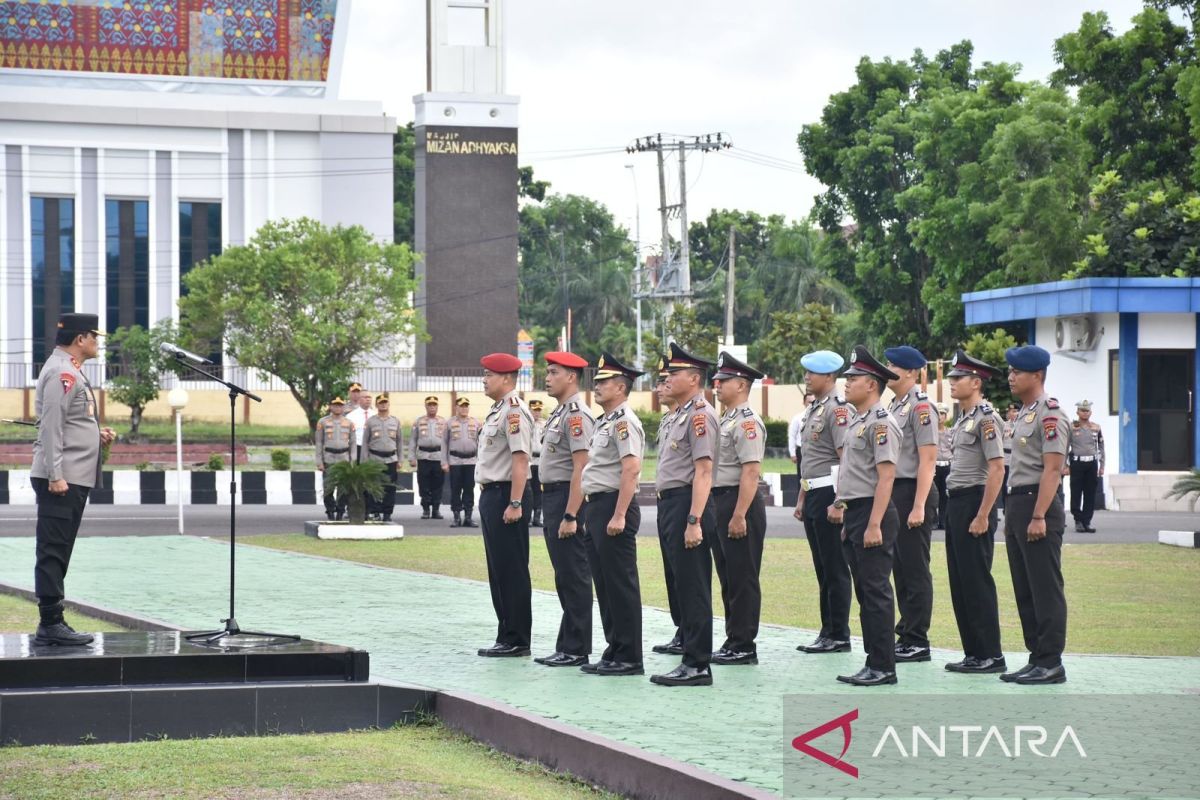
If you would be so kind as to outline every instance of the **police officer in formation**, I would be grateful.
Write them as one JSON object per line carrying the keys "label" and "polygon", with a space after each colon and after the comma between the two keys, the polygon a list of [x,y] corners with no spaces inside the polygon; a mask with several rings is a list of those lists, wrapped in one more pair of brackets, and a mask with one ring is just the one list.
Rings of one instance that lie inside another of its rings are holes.
{"label": "police officer in formation", "polygon": [[951,464],[952,454],[952,431],[953,421],[948,404],[938,403],[936,407],[939,415],[939,431],[937,451],[935,466],[934,483],[938,493],[938,517],[935,529],[940,530],[945,530],[945,514],[948,497],[946,483]]}
{"label": "police officer in formation", "polygon": [[532,620],[529,563],[529,488],[533,422],[527,406],[520,398],[515,382],[522,363],[516,356],[503,353],[493,353],[482,358],[484,392],[493,401],[482,427],[475,479],[480,485],[480,515],[492,600],[498,623],[495,644],[477,651],[481,657],[521,657],[529,655]]}
{"label": "police officer in formation", "polygon": [[[669,554],[669,546],[665,531],[660,525],[658,529],[660,551],[662,559],[669,611],[675,630],[671,639],[667,643],[654,645],[652,650],[658,654],[683,655],[681,624],[681,617],[675,584],[675,579]],[[659,357],[657,372],[657,379],[654,391],[663,410],[656,436],[656,454],[662,455],[667,433],[671,430],[677,407],[669,390],[667,365],[670,357],[665,354]]]}
{"label": "police officer in formation", "polygon": [[951,599],[964,655],[964,659],[945,665],[950,672],[973,674],[1002,673],[1007,670],[1001,644],[996,585],[991,572],[998,515],[996,505],[1004,479],[1003,420],[983,398],[985,381],[1001,376],[1000,371],[983,361],[970,356],[960,349],[954,356],[948,374],[951,397],[958,402],[961,412],[952,429],[952,460],[947,478],[946,553]]}
{"label": "police officer in formation", "polygon": [[1105,452],[1102,428],[1096,423],[1091,421],[1092,405],[1089,400],[1081,400],[1076,405],[1078,419],[1072,422],[1068,453],[1068,471],[1071,489],[1071,512],[1074,519],[1076,532],[1094,533],[1096,529],[1091,525],[1094,509],[1098,478],[1103,476]]}
{"label": "police officer in formation", "polygon": [[98,355],[99,345],[98,315],[66,312],[58,319],[54,348],[39,373],[35,395],[35,411],[38,422],[30,479],[37,501],[35,585],[40,620],[32,643],[38,646],[78,646],[92,643],[93,635],[76,632],[64,619],[65,578],[90,490],[101,482],[101,449],[116,438],[113,429],[99,426],[95,394],[82,369],[83,363]]}
{"label": "police officer in formation", "polygon": [[[478,420],[470,416],[470,399],[461,396],[456,402],[455,414],[447,423],[443,444],[442,469],[449,474],[450,482],[451,509],[453,514],[452,527],[478,527],[473,519],[474,501],[474,492],[481,425]],[[440,518],[435,506],[435,518]]]}
{"label": "police officer in formation", "polygon": [[749,404],[749,393],[754,380],[764,378],[764,374],[723,351],[719,354],[714,377],[717,396],[725,410],[720,419],[717,456],[712,491],[717,533],[713,556],[720,579],[724,609],[726,634],[724,643],[712,656],[712,663],[720,665],[757,665],[756,641],[761,609],[761,588],[759,578],[766,531],[765,503],[758,489],[762,462],[765,452],[766,429],[762,420]]}
{"label": "police officer in formation", "polygon": [[623,364],[610,354],[604,352],[596,365],[594,392],[604,414],[596,422],[586,463],[581,478],[586,504],[585,526],[589,532],[593,556],[593,576],[607,645],[599,662],[581,665],[582,672],[603,676],[644,675],[643,663],[641,601],[636,539],[641,517],[636,498],[638,492],[645,436],[640,421],[627,403],[633,384],[642,373]]}
{"label": "police officer in formation", "polygon": [[589,531],[579,520],[584,514],[583,472],[587,464],[594,422],[580,390],[580,383],[588,361],[567,351],[546,353],[545,390],[559,403],[540,431],[540,453],[535,482],[539,479],[545,515],[544,539],[555,576],[555,588],[563,612],[553,654],[533,659],[538,663],[551,667],[577,667],[585,665],[592,650],[592,545]]}
{"label": "police officer in formation", "polygon": [[532,477],[531,482],[531,505],[530,509],[531,521],[531,527],[542,527],[542,500],[540,484],[539,465],[543,437],[546,421],[542,415],[544,404],[541,399],[531,399],[528,404],[533,418],[533,450],[531,462]]}
{"label": "police officer in formation", "polygon": [[874,358],[862,345],[854,347],[848,368],[844,374],[846,398],[857,411],[844,442],[837,487],[837,498],[829,510],[830,521],[844,525],[843,551],[853,577],[867,659],[864,667],[854,675],[838,676],[838,681],[861,686],[896,684],[895,608],[890,577],[893,567],[893,554],[900,523],[892,495],[903,435],[900,426],[880,400],[884,387],[899,377]]}
{"label": "police officer in formation", "polygon": [[671,342],[668,366],[668,391],[679,407],[664,440],[666,447],[660,452],[656,481],[658,502],[657,517],[660,535],[666,537],[680,610],[683,653],[681,664],[670,672],[651,676],[652,683],[669,686],[711,685],[712,632],[713,628],[711,585],[712,566],[710,545],[715,535],[716,521],[711,496],[718,424],[714,409],[704,400],[705,375],[712,364],[691,354]]}
{"label": "police officer in formation", "polygon": [[818,585],[821,627],[817,637],[811,644],[796,647],[802,652],[818,654],[850,651],[849,617],[851,593],[851,577],[842,548],[842,525],[828,518],[827,510],[835,498],[833,470],[839,463],[844,442],[854,410],[844,399],[835,393],[838,372],[846,362],[838,353],[825,350],[807,354],[800,360],[805,372],[806,391],[815,395],[801,423],[800,489],[794,516],[804,524]]}
{"label": "police officer in formation", "polygon": [[397,472],[401,445],[401,425],[398,419],[390,415],[390,396],[385,392],[375,398],[376,415],[367,419],[363,437],[365,454],[364,460],[383,464],[387,478],[383,497],[378,500],[368,494],[367,501],[368,513],[385,522],[391,521],[395,503]]}
{"label": "police officer in formation", "polygon": [[1044,387],[1050,354],[1040,347],[1031,345],[1007,349],[1008,381],[1013,395],[1022,403],[1014,427],[1008,493],[1005,512],[1005,537],[1007,554],[1025,645],[1030,654],[1028,663],[1019,670],[1003,674],[1000,679],[1021,684],[1055,684],[1067,680],[1061,659],[1066,637],[1067,609],[1061,563],[1061,551],[1065,520],[1060,484],[1070,433],[1069,421],[1056,399],[1048,396]]}
{"label": "police officer in formation", "polygon": [[411,466],[416,469],[418,490],[422,512],[421,519],[441,518],[440,507],[443,491],[444,474],[443,469],[446,432],[446,421],[438,415],[439,401],[437,396],[431,395],[424,399],[426,414],[414,421],[411,431],[409,449]]}
{"label": "police officer in formation", "polygon": [[[345,402],[340,396],[331,400],[329,407],[330,413],[318,421],[315,441],[317,470],[325,474],[332,465],[341,462],[353,462],[355,446],[355,424],[344,416]],[[323,499],[327,519],[340,521],[344,516],[347,505],[347,498],[340,492],[335,501],[334,488],[330,481],[323,481]]]}
{"label": "police officer in formation", "polygon": [[887,367],[898,376],[887,384],[895,396],[888,408],[902,432],[892,497],[900,522],[899,532],[893,555],[895,590],[900,619],[896,626],[896,660],[900,662],[921,662],[931,660],[928,633],[933,609],[933,585],[930,563],[932,525],[937,515],[937,496],[933,486],[940,420],[935,407],[918,385],[927,363],[925,356],[914,347],[904,345],[884,350]]}

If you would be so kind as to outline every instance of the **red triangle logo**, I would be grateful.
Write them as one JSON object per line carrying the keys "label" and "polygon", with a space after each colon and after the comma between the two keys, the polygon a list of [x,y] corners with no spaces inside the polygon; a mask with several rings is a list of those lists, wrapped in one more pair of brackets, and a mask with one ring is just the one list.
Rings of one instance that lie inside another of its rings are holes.
{"label": "red triangle logo", "polygon": [[[859,718],[858,708],[847,713],[810,730],[794,738],[792,742],[793,748],[827,765],[835,768],[856,779],[860,776],[857,767],[842,760],[850,745],[852,736],[851,723]],[[811,746],[809,742],[839,728],[843,731],[843,748],[837,757]]]}

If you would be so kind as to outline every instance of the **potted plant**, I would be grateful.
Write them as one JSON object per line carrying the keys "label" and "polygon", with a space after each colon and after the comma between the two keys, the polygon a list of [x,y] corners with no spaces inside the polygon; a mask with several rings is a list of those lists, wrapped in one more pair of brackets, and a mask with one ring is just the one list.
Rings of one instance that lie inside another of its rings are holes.
{"label": "potted plant", "polygon": [[351,525],[365,525],[366,509],[366,498],[368,494],[378,500],[383,499],[386,483],[386,473],[383,463],[366,461],[361,463],[339,462],[328,467],[325,471],[325,481],[332,485],[337,495],[346,498],[349,521]]}
{"label": "potted plant", "polygon": [[1200,469],[1192,469],[1189,473],[1179,478],[1165,496],[1165,499],[1173,499],[1188,500],[1191,513],[1195,511],[1197,502],[1200,498]]}

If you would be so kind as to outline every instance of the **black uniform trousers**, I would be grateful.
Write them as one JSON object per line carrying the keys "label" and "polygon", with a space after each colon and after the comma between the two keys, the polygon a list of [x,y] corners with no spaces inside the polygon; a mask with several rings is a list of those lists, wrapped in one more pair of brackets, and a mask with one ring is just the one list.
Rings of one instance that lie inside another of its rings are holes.
{"label": "black uniform trousers", "polygon": [[368,493],[366,497],[366,509],[368,513],[377,513],[391,516],[394,510],[396,491],[396,485],[398,465],[396,462],[382,464],[385,470],[385,483],[383,497],[378,499]]}
{"label": "black uniform trousers", "polygon": [[[555,647],[556,652],[574,655],[589,655],[592,651],[592,580],[589,557],[589,533],[582,519],[577,520],[577,532],[570,537],[559,539],[559,531],[570,494],[570,482],[561,482],[546,485],[543,490],[545,521],[543,533],[550,560],[554,570],[555,588],[563,611]],[[585,512],[582,507],[577,517],[583,517]]]}
{"label": "black uniform trousers", "polygon": [[872,510],[873,497],[848,500],[844,514],[844,532],[843,550],[853,576],[855,593],[860,609],[860,624],[867,657],[865,665],[877,670],[892,672],[895,668],[895,640],[894,636],[895,608],[890,578],[893,564],[893,554],[899,523],[895,506],[890,502],[881,522],[883,543],[877,547],[863,548],[863,540]]}
{"label": "black uniform trousers", "polygon": [[722,648],[736,652],[756,652],[756,642],[761,612],[761,589],[759,577],[766,530],[765,503],[757,491],[746,513],[746,536],[732,540],[727,530],[737,503],[739,487],[713,487],[713,502],[716,519],[717,546],[713,548],[713,560],[721,580],[721,591],[724,608],[726,637]]}
{"label": "black uniform trousers", "polygon": [[1032,517],[1037,497],[1038,485],[1012,487],[1008,498],[1005,516],[1006,549],[1025,645],[1030,654],[1029,663],[1047,668],[1059,665],[1066,641],[1067,609],[1061,563],[1061,551],[1065,517],[1061,493],[1057,493],[1046,512],[1046,537],[1037,541],[1027,542],[1027,527]]}
{"label": "black uniform trousers", "polygon": [[529,571],[529,488],[524,493],[521,519],[513,523],[504,523],[503,515],[510,502],[511,482],[495,482],[483,485],[480,497],[480,520],[485,550],[492,601],[498,622],[496,640],[498,644],[528,648],[530,643],[532,621],[531,600],[531,583]]}
{"label": "black uniform trousers", "polygon": [[669,553],[669,542],[666,529],[659,523],[658,528],[660,551],[663,564],[669,611],[675,630],[673,641],[680,641],[682,637],[681,626],[681,615],[672,560]]}
{"label": "black uniform trousers", "polygon": [[[449,469],[450,485],[450,502],[452,511],[470,513],[474,506],[475,464],[459,465],[450,465]],[[531,491],[527,487],[526,494]],[[480,502],[482,512],[482,496]]]}
{"label": "black uniform trousers", "polygon": [[951,599],[964,655],[981,659],[998,658],[1002,656],[996,585],[992,573],[994,538],[998,523],[998,514],[994,504],[989,514],[987,532],[979,536],[972,535],[968,530],[982,503],[985,486],[979,485],[950,490],[946,514],[946,553]]}
{"label": "black uniform trousers", "polygon": [[417,460],[417,480],[420,503],[423,508],[440,506],[443,492],[444,476],[440,460],[421,459]]}
{"label": "black uniform trousers", "polygon": [[899,618],[895,631],[899,645],[929,648],[928,634],[933,606],[933,583],[930,568],[930,556],[932,525],[937,513],[937,494],[931,489],[927,494],[925,504],[925,519],[921,526],[909,528],[907,522],[915,501],[916,479],[895,478],[891,502],[897,507],[898,531],[893,557],[893,569]]}
{"label": "black uniform trousers", "polygon": [[35,583],[35,592],[40,607],[51,607],[61,603],[65,596],[64,584],[77,534],[90,491],[89,487],[69,483],[66,495],[56,495],[49,492],[49,480],[44,478],[30,478],[37,504]]}
{"label": "black uniform trousers", "polygon": [[680,633],[684,652],[682,660],[684,665],[695,668],[707,667],[711,660],[713,628],[712,601],[712,567],[711,544],[716,534],[716,519],[711,496],[699,520],[703,537],[702,543],[692,548],[685,547],[685,535],[692,498],[692,487],[686,486],[663,490],[658,493],[657,515],[660,537],[665,537],[668,555],[674,575],[680,614]]}
{"label": "black uniform trousers", "polygon": [[944,529],[946,525],[946,512],[948,496],[947,486],[946,484],[950,469],[949,464],[935,466],[934,483],[938,497],[937,516],[937,529]]}
{"label": "black uniform trousers", "polygon": [[542,487],[540,482],[539,473],[539,467],[536,462],[540,455],[535,454],[531,456],[531,478],[530,482],[531,496],[531,500],[530,507],[531,511],[539,511],[543,509]]}
{"label": "black uniform trousers", "polygon": [[1090,527],[1094,512],[1095,500],[1098,478],[1098,461],[1081,461],[1073,458],[1069,463],[1071,492],[1071,513],[1075,521]]}
{"label": "black uniform trousers", "polygon": [[849,619],[852,581],[841,539],[842,527],[828,521],[827,512],[835,497],[834,486],[811,489],[805,495],[803,513],[805,530],[818,583],[821,624],[819,636],[838,641],[850,641]]}
{"label": "black uniform trousers", "polygon": [[[323,502],[326,513],[340,512],[344,514],[347,508],[348,502],[348,498],[344,493],[338,492],[335,498],[335,492],[333,486],[327,481],[323,481]],[[324,473],[327,477],[328,471],[332,464],[326,464]]]}
{"label": "black uniform trousers", "polygon": [[589,493],[585,510],[585,520],[593,556],[593,574],[596,580],[596,592],[607,644],[601,660],[640,664],[643,660],[642,637],[642,611],[637,556],[636,536],[641,522],[640,508],[635,501],[630,503],[625,516],[625,528],[621,534],[609,537],[606,526],[615,512],[619,492]]}

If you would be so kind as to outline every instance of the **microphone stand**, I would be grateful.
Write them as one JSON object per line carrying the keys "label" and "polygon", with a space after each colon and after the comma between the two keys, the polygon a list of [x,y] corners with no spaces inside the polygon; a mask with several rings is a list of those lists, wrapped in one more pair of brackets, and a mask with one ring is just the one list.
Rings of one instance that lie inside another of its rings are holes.
{"label": "microphone stand", "polygon": [[225,628],[188,634],[183,638],[205,645],[211,645],[229,637],[243,636],[291,641],[300,641],[301,636],[241,630],[235,618],[236,555],[236,399],[240,394],[256,402],[261,402],[261,398],[243,388],[201,369],[187,361],[181,353],[175,353],[177,363],[206,378],[220,383],[229,389],[230,409],[230,460],[231,477],[229,489],[230,499],[230,555],[229,618],[222,620]]}

